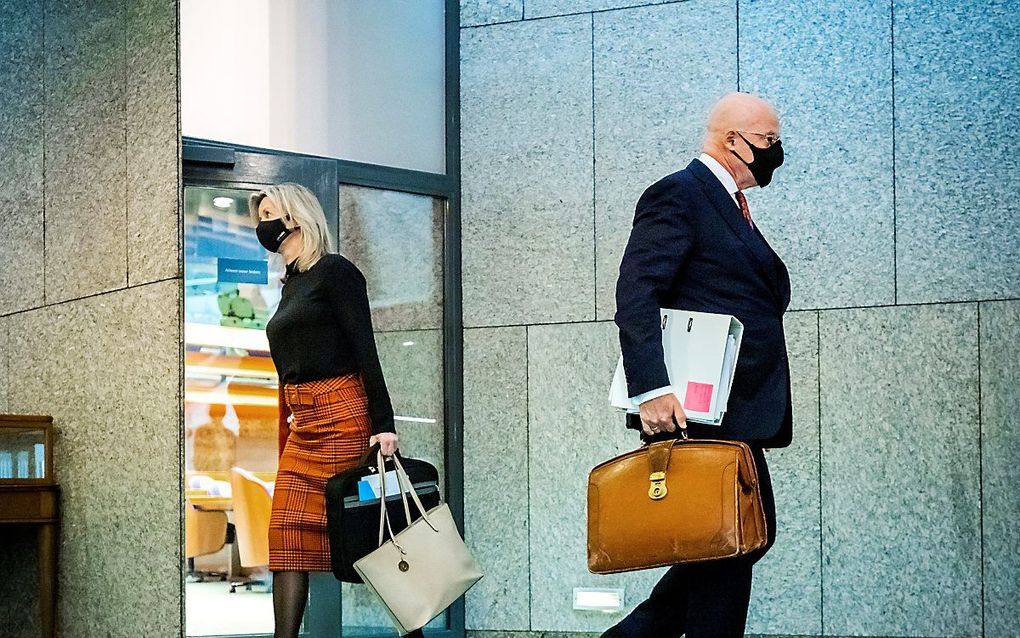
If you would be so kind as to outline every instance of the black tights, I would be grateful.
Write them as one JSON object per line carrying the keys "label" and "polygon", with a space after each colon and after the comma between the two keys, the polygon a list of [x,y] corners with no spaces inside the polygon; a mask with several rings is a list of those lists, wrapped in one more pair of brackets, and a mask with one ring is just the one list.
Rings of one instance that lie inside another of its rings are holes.
{"label": "black tights", "polygon": [[275,623],[274,638],[298,638],[307,599],[309,578],[308,572],[302,571],[278,571],[273,573],[273,599]]}
{"label": "black tights", "polygon": [[[274,638],[298,638],[302,619],[308,595],[309,581],[308,572],[298,571],[279,571],[273,573],[273,598],[275,622]],[[423,638],[422,630],[416,630],[406,634],[406,638]]]}

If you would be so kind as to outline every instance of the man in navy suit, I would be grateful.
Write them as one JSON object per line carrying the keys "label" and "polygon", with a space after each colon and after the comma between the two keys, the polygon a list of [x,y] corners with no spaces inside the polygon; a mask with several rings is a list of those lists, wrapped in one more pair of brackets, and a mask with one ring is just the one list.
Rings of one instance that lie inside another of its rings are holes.
{"label": "man in navy suit", "polygon": [[[717,101],[710,114],[702,155],[683,169],[649,186],[637,203],[631,234],[621,263],[616,292],[618,326],[629,395],[639,407],[641,414],[628,414],[626,426],[640,430],[644,443],[676,437],[682,428],[693,438],[717,438],[746,441],[754,453],[768,526],[768,544],[763,548],[746,556],[671,567],[642,604],[603,635],[607,638],[742,637],[751,593],[752,567],[775,541],[775,506],[764,449],[789,446],[792,435],[790,380],[783,321],[791,297],[788,270],[755,224],[742,191],[750,186],[766,187],[783,158],[778,115],[766,101],[746,93],[732,93]],[[744,324],[743,338],[726,411],[720,427],[689,422],[666,371],[661,340],[660,307],[732,315]]]}

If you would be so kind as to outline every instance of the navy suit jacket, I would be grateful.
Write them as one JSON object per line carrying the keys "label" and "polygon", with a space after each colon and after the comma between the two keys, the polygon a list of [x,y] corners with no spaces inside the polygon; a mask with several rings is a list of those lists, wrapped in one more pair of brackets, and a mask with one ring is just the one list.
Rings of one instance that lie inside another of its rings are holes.
{"label": "navy suit jacket", "polygon": [[[726,412],[720,426],[688,423],[691,436],[750,441],[766,447],[786,447],[792,439],[792,418],[790,378],[783,319],[790,300],[790,281],[786,266],[756,227],[752,229],[720,181],[704,163],[696,159],[683,169],[649,186],[637,203],[631,234],[621,263],[616,292],[616,318],[630,397],[669,385],[661,344],[660,307],[732,315],[744,324],[744,332]],[[627,427],[641,430],[639,416],[627,415]]]}

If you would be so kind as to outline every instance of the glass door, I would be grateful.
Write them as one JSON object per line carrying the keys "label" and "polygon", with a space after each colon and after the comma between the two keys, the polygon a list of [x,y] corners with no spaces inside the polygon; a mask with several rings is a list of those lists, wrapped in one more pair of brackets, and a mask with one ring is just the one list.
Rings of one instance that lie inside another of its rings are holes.
{"label": "glass door", "polygon": [[[185,244],[185,371],[184,388],[186,612],[187,636],[258,635],[273,632],[272,581],[265,567],[268,549],[265,543],[252,542],[268,530],[268,514],[276,468],[277,389],[275,369],[270,358],[264,328],[280,297],[280,270],[257,241],[247,214],[247,196],[253,189],[219,185],[186,185],[184,190]],[[245,502],[239,506],[240,480],[256,489],[243,491]]]}
{"label": "glass door", "polygon": [[[384,188],[378,179],[370,187],[343,182],[343,162],[186,140],[184,206],[185,286],[185,439],[186,636],[271,636],[273,628],[272,579],[266,568],[268,512],[277,462],[277,379],[263,328],[279,302],[283,264],[257,242],[247,211],[247,195],[264,185],[286,181],[300,182],[313,190],[322,203],[339,252],[355,263],[366,276],[379,355],[394,408],[403,455],[430,461],[448,481],[444,360],[444,235],[447,200],[443,197]],[[394,631],[384,609],[364,585],[339,584],[330,573],[312,574],[302,635],[313,638],[393,636]],[[447,611],[425,629],[429,636],[452,636],[453,616]],[[452,608],[462,618],[462,605]]]}

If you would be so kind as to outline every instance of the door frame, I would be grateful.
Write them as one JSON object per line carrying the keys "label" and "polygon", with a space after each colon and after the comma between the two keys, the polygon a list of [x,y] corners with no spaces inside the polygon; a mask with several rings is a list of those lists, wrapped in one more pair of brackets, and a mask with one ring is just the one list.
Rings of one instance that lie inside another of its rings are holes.
{"label": "door frame", "polygon": [[[446,200],[443,228],[443,345],[445,498],[463,534],[463,451],[462,316],[460,292],[460,272],[459,219],[454,181],[447,176],[301,154],[185,137],[182,142],[183,177],[184,187],[196,186],[257,189],[269,184],[288,181],[301,183],[309,187],[319,198],[325,212],[330,232],[339,246],[339,189],[346,185],[375,188],[431,196]],[[448,629],[428,634],[437,638],[464,638],[464,604],[462,599],[450,607]],[[330,621],[324,616],[319,619],[310,604],[306,621],[314,627]],[[246,636],[238,633],[234,638],[264,638],[269,635]]]}

